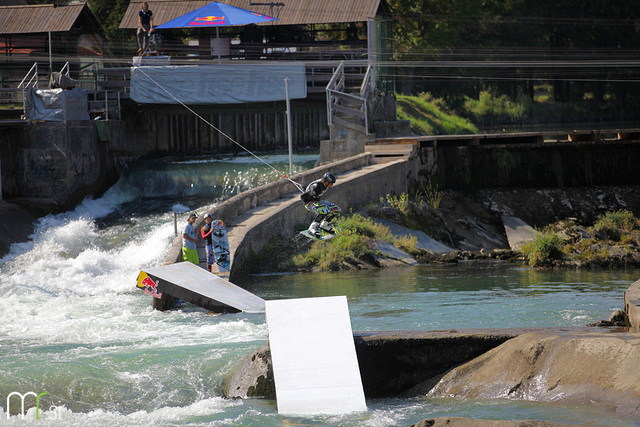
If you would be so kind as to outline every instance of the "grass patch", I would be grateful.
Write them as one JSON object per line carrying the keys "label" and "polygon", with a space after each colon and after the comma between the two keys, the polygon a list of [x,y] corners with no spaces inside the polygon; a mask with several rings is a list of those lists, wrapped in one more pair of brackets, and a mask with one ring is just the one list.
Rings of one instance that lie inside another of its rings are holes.
{"label": "grass patch", "polygon": [[415,197],[419,203],[425,202],[429,206],[436,211],[439,207],[443,196],[443,193],[439,189],[437,184],[430,180],[429,180],[426,185],[423,185],[421,189],[417,191]]}
{"label": "grass patch", "polygon": [[444,135],[473,134],[478,133],[478,129],[472,122],[465,118],[461,117],[450,111],[445,102],[441,99],[435,98],[429,93],[425,93],[417,96],[397,95],[397,116],[399,120],[409,120],[413,131],[418,135]]}
{"label": "grass patch", "polygon": [[571,221],[560,221],[547,227],[532,241],[522,246],[521,251],[525,256],[530,266],[544,267],[553,265],[555,261],[562,260],[585,262],[594,265],[608,265],[613,258],[613,262],[622,257],[631,256],[637,251],[640,235],[640,219],[636,218],[631,212],[624,210],[606,212],[598,216],[592,226],[585,228],[576,225]]}
{"label": "grass patch", "polygon": [[324,242],[313,242],[310,249],[304,254],[297,254],[292,259],[292,264],[299,268],[317,268],[322,270],[331,271],[339,270],[344,263],[354,264],[360,260],[368,262],[374,261],[375,251],[372,247],[372,240],[394,241],[393,237],[390,233],[388,227],[373,223],[371,219],[365,218],[357,213],[336,219],[336,225],[340,232],[336,237]]}
{"label": "grass patch", "polygon": [[608,238],[614,241],[620,241],[623,235],[626,241],[632,240],[629,235],[631,233],[637,233],[640,228],[640,221],[630,212],[626,210],[620,210],[613,212],[607,212],[598,216],[593,226],[594,231],[598,232],[602,232],[606,234]]}
{"label": "grass patch", "polygon": [[546,233],[542,232],[537,235],[535,239],[522,245],[521,251],[525,256],[530,266],[537,267],[545,267],[552,266],[555,260],[563,260],[563,249],[564,241],[557,233]]}
{"label": "grass patch", "polygon": [[471,117],[480,122],[489,122],[493,121],[509,123],[514,123],[519,121],[526,117],[532,103],[532,101],[520,93],[517,100],[513,101],[506,95],[497,96],[491,91],[482,91],[477,100],[465,96],[464,108],[466,113]]}

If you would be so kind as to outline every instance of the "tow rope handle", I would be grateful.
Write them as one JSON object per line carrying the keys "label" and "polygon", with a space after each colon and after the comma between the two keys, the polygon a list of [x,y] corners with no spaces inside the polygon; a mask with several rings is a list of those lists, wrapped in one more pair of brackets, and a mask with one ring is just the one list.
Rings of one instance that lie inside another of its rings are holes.
{"label": "tow rope handle", "polygon": [[287,179],[296,186],[296,187],[302,194],[305,191],[301,184],[298,183],[293,180],[285,174],[284,177]]}

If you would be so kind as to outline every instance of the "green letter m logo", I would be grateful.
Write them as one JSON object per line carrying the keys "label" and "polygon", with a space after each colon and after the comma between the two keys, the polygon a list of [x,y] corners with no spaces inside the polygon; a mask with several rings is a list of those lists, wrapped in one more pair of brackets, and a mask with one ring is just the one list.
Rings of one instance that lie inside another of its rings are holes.
{"label": "green letter m logo", "polygon": [[7,419],[11,418],[10,417],[10,402],[11,396],[15,395],[20,396],[21,400],[21,418],[24,419],[24,409],[25,405],[24,401],[27,396],[31,395],[36,398],[36,419],[39,419],[39,401],[40,397],[48,393],[45,392],[37,395],[35,392],[28,392],[23,395],[18,392],[13,392],[8,395],[7,400]]}

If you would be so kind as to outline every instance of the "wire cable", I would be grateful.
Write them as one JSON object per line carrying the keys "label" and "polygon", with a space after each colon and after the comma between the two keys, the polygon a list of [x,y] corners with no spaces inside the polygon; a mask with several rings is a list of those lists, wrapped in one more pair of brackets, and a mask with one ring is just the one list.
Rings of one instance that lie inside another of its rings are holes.
{"label": "wire cable", "polygon": [[[140,67],[134,66],[133,68],[137,69],[162,90],[173,99],[213,129],[228,139],[246,152],[279,174],[283,173],[261,158],[228,135],[207,120],[186,104],[180,100],[154,79]],[[288,179],[299,191],[304,192],[302,185],[294,181],[287,174],[283,174],[284,178]]]}

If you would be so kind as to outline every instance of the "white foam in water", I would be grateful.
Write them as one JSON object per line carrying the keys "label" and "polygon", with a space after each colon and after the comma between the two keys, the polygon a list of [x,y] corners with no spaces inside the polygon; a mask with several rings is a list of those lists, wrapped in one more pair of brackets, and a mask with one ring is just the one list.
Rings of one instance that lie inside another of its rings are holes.
{"label": "white foam in water", "polygon": [[[24,420],[18,415],[11,416],[8,421],[4,409],[0,407],[0,425],[14,426],[35,425],[40,424],[57,427],[85,427],[89,425],[94,427],[133,426],[180,425],[211,425],[207,423],[198,422],[204,417],[210,417],[214,414],[222,412],[229,408],[241,405],[241,401],[228,400],[218,397],[213,397],[200,400],[190,405],[179,407],[164,407],[150,411],[138,411],[127,414],[99,409],[84,413],[75,413],[63,405],[43,408],[39,412],[39,419],[36,421],[36,407],[25,409]],[[187,421],[194,420],[193,424]]]}

